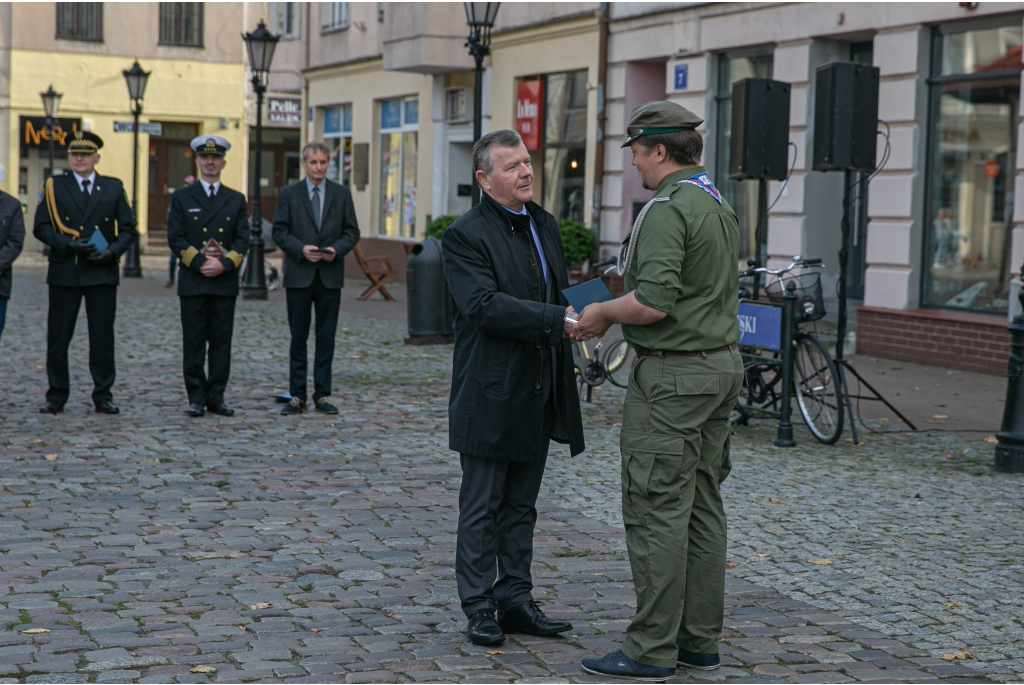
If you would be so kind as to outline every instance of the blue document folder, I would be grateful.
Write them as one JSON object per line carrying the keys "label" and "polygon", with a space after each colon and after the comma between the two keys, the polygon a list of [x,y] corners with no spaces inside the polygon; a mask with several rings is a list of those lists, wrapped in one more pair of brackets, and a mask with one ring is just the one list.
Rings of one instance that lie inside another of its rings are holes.
{"label": "blue document folder", "polygon": [[614,299],[602,280],[597,278],[561,291],[577,314],[582,311],[586,306],[592,303],[608,301]]}
{"label": "blue document folder", "polygon": [[94,230],[87,242],[95,246],[97,251],[101,251],[107,249],[110,245],[103,235],[100,230]]}

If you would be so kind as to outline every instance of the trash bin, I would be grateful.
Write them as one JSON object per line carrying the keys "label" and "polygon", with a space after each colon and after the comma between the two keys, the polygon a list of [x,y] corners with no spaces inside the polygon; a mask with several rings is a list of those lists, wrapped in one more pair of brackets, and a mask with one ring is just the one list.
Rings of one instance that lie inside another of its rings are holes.
{"label": "trash bin", "polygon": [[413,247],[407,259],[407,297],[409,338],[405,340],[406,344],[440,344],[453,342],[453,321],[450,296],[444,271],[441,241],[428,236],[424,241]]}

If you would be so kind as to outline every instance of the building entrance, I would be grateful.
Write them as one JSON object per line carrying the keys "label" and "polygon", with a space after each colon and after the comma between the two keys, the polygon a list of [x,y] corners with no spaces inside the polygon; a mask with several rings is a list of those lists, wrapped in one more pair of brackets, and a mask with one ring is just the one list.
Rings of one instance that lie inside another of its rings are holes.
{"label": "building entrance", "polygon": [[162,122],[162,136],[150,136],[149,161],[149,178],[147,222],[147,238],[146,247],[151,248],[163,248],[167,246],[167,216],[172,193],[185,185],[185,177],[197,175],[193,152],[190,147],[190,142],[198,133],[198,124],[174,122]]}

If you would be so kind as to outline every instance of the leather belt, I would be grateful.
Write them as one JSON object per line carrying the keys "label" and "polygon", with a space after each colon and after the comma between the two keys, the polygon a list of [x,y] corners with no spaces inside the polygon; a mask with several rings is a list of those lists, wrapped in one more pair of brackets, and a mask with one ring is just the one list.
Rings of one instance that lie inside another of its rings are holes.
{"label": "leather belt", "polygon": [[665,351],[653,350],[643,347],[637,348],[636,353],[638,357],[651,356],[681,356],[686,357],[699,356],[703,356],[725,352],[738,349],[738,344],[734,344],[729,345],[709,350],[701,351]]}

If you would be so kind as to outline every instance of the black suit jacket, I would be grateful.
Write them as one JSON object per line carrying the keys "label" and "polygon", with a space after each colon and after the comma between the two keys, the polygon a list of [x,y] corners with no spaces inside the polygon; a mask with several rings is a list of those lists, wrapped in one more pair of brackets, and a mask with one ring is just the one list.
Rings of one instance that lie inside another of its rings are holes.
{"label": "black suit jacket", "polygon": [[[191,185],[177,190],[172,195],[168,219],[167,238],[170,249],[180,257],[178,288],[178,296],[216,295],[237,297],[239,290],[239,279],[237,271],[249,246],[250,234],[245,195],[222,185],[211,201],[198,180]],[[211,238],[221,245],[224,256],[219,259],[225,267],[225,273],[212,278],[203,275],[199,270],[207,258],[202,253]]]}
{"label": "black suit jacket", "polygon": [[[85,287],[104,284],[119,285],[119,259],[137,238],[135,217],[122,182],[116,178],[97,175],[94,188],[89,196],[83,196],[74,175],[68,171],[64,176],[53,177],[53,204],[43,194],[36,211],[33,233],[36,238],[50,247],[47,284],[68,287]],[[101,231],[116,259],[110,263],[100,265],[71,253],[66,247],[77,235],[87,241],[95,231]]]}
{"label": "black suit jacket", "polygon": [[12,285],[12,264],[22,251],[25,234],[24,222],[21,205],[18,199],[0,191],[0,298],[10,298]]}
{"label": "black suit jacket", "polygon": [[559,227],[554,217],[532,202],[527,203],[527,211],[534,220],[548,264],[550,284],[557,294],[549,298],[542,295],[540,269],[528,230],[516,229],[505,210],[484,192],[480,204],[462,216],[445,231],[442,242],[444,266],[453,305],[455,342],[449,412],[450,450],[498,460],[529,461],[541,459],[547,452],[547,437],[541,433],[546,401],[546,357],[550,358],[561,385],[554,392],[556,441],[568,443],[573,456],[584,450],[584,435],[570,341],[562,337],[567,302],[561,292],[569,286]]}
{"label": "black suit jacket", "polygon": [[[360,233],[350,191],[344,186],[325,179],[321,229],[317,232],[313,216],[313,211],[305,179],[281,189],[276,206],[273,228],[273,241],[283,250],[286,260],[283,285],[287,288],[303,288],[312,285],[315,273],[319,273],[322,282],[326,288],[342,288],[344,284],[344,257],[358,242]],[[301,249],[306,245],[315,245],[321,247],[333,247],[337,254],[333,262],[322,261],[314,263],[305,259]]]}

